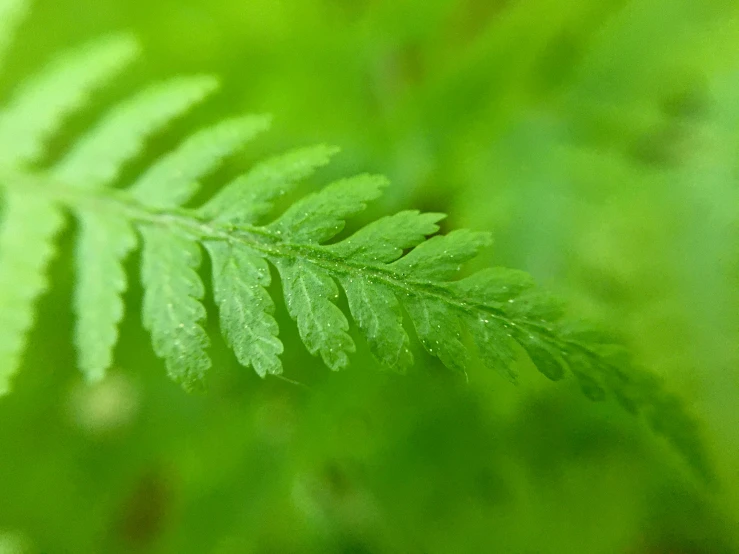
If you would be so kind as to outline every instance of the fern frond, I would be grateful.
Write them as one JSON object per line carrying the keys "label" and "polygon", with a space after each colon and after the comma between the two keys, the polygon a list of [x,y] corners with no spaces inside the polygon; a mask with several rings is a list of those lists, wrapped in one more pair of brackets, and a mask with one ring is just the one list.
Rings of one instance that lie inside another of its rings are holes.
{"label": "fern frond", "polygon": [[588,396],[599,400],[609,393],[628,409],[646,413],[652,423],[701,470],[705,468],[696,433],[677,401],[649,374],[635,367],[610,340],[570,322],[557,301],[535,287],[529,275],[505,269],[487,269],[459,279],[460,268],[491,242],[488,234],[462,230],[435,236],[442,214],[406,211],[374,221],[343,240],[335,241],[347,219],[359,213],[388,186],[385,178],[366,174],[338,181],[293,203],[281,214],[270,218],[275,201],[328,161],[337,149],[325,146],[301,149],[269,159],[232,181],[201,207],[183,208],[197,190],[197,182],[270,124],[265,116],[247,116],[225,121],[195,133],[169,154],[158,160],[129,186],[113,187],[124,165],[142,151],[147,138],[203,100],[217,85],[211,77],[183,77],[157,84],[116,106],[74,144],[60,162],[47,170],[28,166],[42,155],[44,142],[69,112],[81,106],[90,91],[109,80],[135,53],[134,43],[125,37],[96,43],[64,58],[30,81],[0,114],[0,185],[5,203],[0,229],[0,392],[7,392],[33,319],[33,304],[45,287],[45,271],[67,211],[77,219],[76,343],[82,372],[92,381],[101,378],[110,364],[124,307],[121,296],[127,285],[122,263],[140,242],[142,247],[143,325],[151,333],[154,352],[165,361],[169,375],[188,389],[203,387],[210,364],[203,300],[206,291],[198,273],[204,248],[212,263],[214,295],[222,332],[241,365],[252,367],[260,376],[282,373],[282,345],[270,295],[270,265],[278,271],[287,308],[307,349],[334,371],[347,367],[356,348],[347,317],[337,303],[342,286],[351,316],[378,362],[399,372],[412,366],[411,340],[404,321],[404,309],[423,347],[449,368],[466,375],[473,343],[483,364],[515,380],[514,364],[522,348],[540,372],[554,381],[572,373]]}

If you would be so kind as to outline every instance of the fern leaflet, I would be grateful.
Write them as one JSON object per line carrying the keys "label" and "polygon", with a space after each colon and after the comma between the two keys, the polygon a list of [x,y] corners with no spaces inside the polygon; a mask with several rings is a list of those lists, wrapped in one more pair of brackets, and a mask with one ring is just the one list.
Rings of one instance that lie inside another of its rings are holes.
{"label": "fern leaflet", "polygon": [[91,382],[101,379],[112,362],[112,352],[117,340],[117,327],[124,314],[124,308],[121,296],[127,286],[127,279],[122,265],[123,261],[136,246],[137,242],[135,232],[127,220],[115,213],[87,210],[77,210],[79,232],[76,255],[77,283],[74,306],[77,319],[75,337],[80,369]]}
{"label": "fern leaflet", "polygon": [[0,116],[0,141],[4,146],[0,156],[0,163],[36,162],[43,152],[45,140],[60,127],[64,117],[84,105],[93,91],[111,78],[132,60],[137,50],[136,42],[129,36],[117,36],[101,41],[96,41],[61,57],[48,68],[21,87]]}
{"label": "fern leaflet", "polygon": [[17,370],[26,340],[26,336],[33,322],[33,308],[36,300],[46,287],[45,268],[55,251],[54,238],[63,225],[63,216],[56,206],[44,198],[25,195],[20,192],[6,190],[4,195],[3,216],[0,232],[0,330],[0,394],[10,391],[10,380]]}
{"label": "fern leaflet", "polygon": [[209,340],[201,325],[207,316],[201,301],[205,290],[197,272],[201,262],[200,247],[191,240],[155,226],[147,226],[140,229],[143,239],[142,282],[145,289],[143,311],[144,326],[151,332],[154,349],[157,355],[165,359],[169,375],[189,389],[201,386],[204,374],[211,364],[206,352]]}
{"label": "fern leaflet", "polygon": [[269,285],[271,280],[269,269],[265,260],[252,250],[242,245],[218,241],[211,241],[204,244],[212,260],[214,295],[219,308],[221,326],[228,344],[233,348],[240,363],[245,366],[251,366],[261,376],[282,373],[282,365],[279,356],[284,349],[278,337],[278,324],[272,316],[274,304],[265,287]]}

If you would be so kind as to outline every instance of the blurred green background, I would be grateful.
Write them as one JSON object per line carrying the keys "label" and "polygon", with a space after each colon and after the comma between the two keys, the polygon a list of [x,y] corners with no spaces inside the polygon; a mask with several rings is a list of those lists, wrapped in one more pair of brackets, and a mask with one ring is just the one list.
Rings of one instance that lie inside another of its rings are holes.
{"label": "blurred green background", "polygon": [[611,402],[591,403],[568,381],[552,385],[523,360],[519,387],[481,368],[472,368],[469,384],[460,382],[419,351],[416,372],[402,378],[381,373],[360,342],[350,371],[333,375],[305,351],[278,300],[286,375],[308,386],[261,379],[237,365],[212,326],[214,366],[207,395],[187,395],[168,380],[139,325],[141,291],[133,278],[115,371],[95,388],[82,385],[71,344],[72,230],[52,270],[54,287],[43,299],[26,361],[11,396],[0,401],[0,553],[474,553],[739,553],[739,240],[739,3],[728,0],[39,0],[21,30],[0,87],[4,99],[15,83],[62,49],[108,32],[131,29],[145,45],[142,61],[70,123],[53,149],[57,156],[103,109],[151,79],[192,72],[218,73],[224,85],[217,98],[153,142],[148,155],[128,169],[130,176],[174,144],[185,131],[221,115],[265,111],[275,115],[274,129],[209,183],[208,191],[258,158],[287,148],[323,142],[343,147],[337,162],[301,188],[307,192],[337,176],[367,171],[387,174],[394,183],[387,196],[354,225],[383,213],[410,208],[448,212],[445,230],[462,226],[493,231],[497,244],[478,262],[529,270],[541,284],[569,301],[572,315],[587,317],[621,333],[641,363],[661,376],[699,418],[718,480],[711,487],[699,481],[661,439]]}

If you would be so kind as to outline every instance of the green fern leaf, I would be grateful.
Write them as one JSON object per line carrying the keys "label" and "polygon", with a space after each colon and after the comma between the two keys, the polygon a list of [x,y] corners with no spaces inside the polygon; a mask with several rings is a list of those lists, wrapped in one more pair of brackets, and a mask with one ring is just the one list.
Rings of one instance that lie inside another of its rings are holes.
{"label": "green fern leaf", "polygon": [[17,371],[26,341],[26,336],[33,323],[35,301],[47,288],[46,268],[55,251],[54,238],[61,231],[64,220],[58,209],[45,198],[21,192],[5,190],[0,232],[0,396],[10,391],[10,381]]}
{"label": "green fern leaf", "polygon": [[291,317],[297,321],[300,336],[311,354],[320,354],[325,364],[332,370],[341,370],[349,364],[349,354],[355,351],[355,345],[348,333],[349,325],[347,319],[333,301],[338,298],[338,288],[329,274],[309,262],[293,260],[277,260],[276,265],[282,279],[286,304]]}
{"label": "green fern leaf", "polygon": [[77,318],[75,338],[81,369],[89,381],[96,381],[103,378],[112,361],[112,352],[118,337],[117,327],[123,316],[124,308],[121,296],[127,285],[126,275],[122,266],[123,261],[136,245],[136,236],[129,222],[115,213],[77,210],[77,216],[79,229],[76,260],[77,280],[74,305]]}
{"label": "green fern leaf", "polygon": [[403,317],[399,303],[392,290],[381,284],[374,283],[363,277],[341,276],[339,279],[347,297],[351,314],[366,338],[371,351],[376,358],[388,368],[404,373],[413,363],[413,356],[410,350],[410,341],[407,333],[403,326]]}
{"label": "green fern leaf", "polygon": [[155,354],[165,359],[169,375],[189,390],[203,387],[205,373],[212,364],[206,352],[210,342],[202,326],[207,314],[200,300],[204,294],[204,287],[196,271],[202,261],[199,246],[193,241],[160,228],[146,226],[140,229],[143,240],[142,269],[142,283],[144,287],[143,320],[145,328],[151,332]]}
{"label": "green fern leaf", "polygon": [[377,262],[388,263],[397,259],[403,254],[403,250],[417,245],[425,240],[427,236],[436,233],[439,228],[436,223],[445,217],[444,214],[429,213],[423,214],[417,211],[410,210],[401,212],[392,216],[386,216],[365,226],[350,237],[336,244],[327,247],[330,251],[339,257],[364,262]]}
{"label": "green fern leaf", "polygon": [[260,132],[269,128],[270,118],[263,116],[248,116],[226,121],[198,132],[187,140],[176,150],[152,166],[130,189],[132,194],[138,201],[155,208],[165,208],[178,206],[190,199],[197,190],[197,180],[215,169],[222,159],[238,150]]}
{"label": "green fern leaf", "polygon": [[538,289],[531,289],[516,297],[508,300],[506,307],[506,311],[512,317],[524,319],[530,322],[535,322],[546,327],[551,323],[559,323],[565,316],[565,311],[564,306],[561,300],[546,292]]}
{"label": "green fern leaf", "polygon": [[253,251],[242,245],[213,241],[209,241],[205,245],[212,259],[214,295],[219,308],[221,325],[226,340],[233,349],[239,362],[245,366],[252,366],[260,376],[282,373],[282,364],[278,356],[283,352],[283,347],[278,338],[278,326],[272,315],[274,311],[274,304],[265,287],[269,285],[271,280],[268,266],[265,260]]}
{"label": "green fern leaf", "polygon": [[452,282],[447,285],[454,295],[464,297],[477,304],[492,306],[501,306],[519,297],[524,293],[535,289],[535,284],[531,276],[521,271],[497,267],[499,268],[486,268],[462,279]]}
{"label": "green fern leaf", "polygon": [[361,175],[332,183],[319,192],[309,195],[291,206],[280,218],[269,227],[274,233],[284,236],[297,243],[323,242],[338,234],[344,227],[344,220],[364,210],[367,202],[376,199],[388,184],[386,178],[379,176]]}
{"label": "green fern leaf", "polygon": [[506,326],[494,321],[491,315],[473,314],[464,314],[463,319],[470,331],[479,353],[481,360],[488,368],[501,373],[504,377],[513,382],[517,381],[517,374],[514,369],[514,363],[517,358],[514,348],[512,336]]}
{"label": "green fern leaf", "polygon": [[544,341],[540,338],[526,331],[516,331],[515,335],[518,341],[524,348],[530,357],[532,361],[545,376],[554,381],[562,379],[565,375],[566,366],[555,348]]}
{"label": "green fern leaf", "polygon": [[447,280],[457,275],[462,264],[477,256],[481,248],[487,246],[491,241],[489,233],[474,232],[467,230],[457,230],[446,235],[433,237],[419,245],[406,255],[392,264],[393,270],[404,276],[412,276],[416,278]]}
{"label": "green fern leaf", "polygon": [[145,138],[176,117],[183,114],[203,99],[216,88],[216,81],[210,77],[202,76],[176,79],[155,85],[114,109],[85,137],[72,150],[53,171],[54,178],[79,188],[94,188],[110,184],[116,179],[123,164],[141,152]]}
{"label": "green fern leaf", "polygon": [[465,374],[468,362],[468,352],[462,341],[462,331],[459,319],[446,303],[436,299],[424,297],[416,294],[408,294],[403,299],[403,303],[410,316],[419,338],[425,349],[434,356],[438,357],[445,366],[461,373]]}
{"label": "green fern leaf", "polygon": [[137,43],[129,36],[122,35],[94,42],[63,56],[44,71],[21,87],[5,109],[0,114],[0,165],[11,163],[18,164],[36,161],[43,153],[43,146],[46,139],[59,128],[65,116],[84,105],[88,100],[91,92],[106,83],[137,54]]}
{"label": "green fern leaf", "polygon": [[338,149],[322,145],[314,147],[302,148],[270,159],[257,165],[250,171],[222,189],[214,198],[199,210],[199,214],[206,219],[213,219],[219,222],[228,222],[244,224],[254,224],[271,211],[274,201],[288,192],[296,183],[312,174],[318,168],[327,164]]}

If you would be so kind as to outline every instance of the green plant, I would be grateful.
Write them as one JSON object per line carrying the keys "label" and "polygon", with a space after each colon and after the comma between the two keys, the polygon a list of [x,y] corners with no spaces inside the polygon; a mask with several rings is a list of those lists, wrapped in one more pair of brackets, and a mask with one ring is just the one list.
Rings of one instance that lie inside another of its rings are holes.
{"label": "green plant", "polygon": [[[224,121],[195,133],[126,187],[116,186],[124,164],[142,152],[146,138],[198,103],[217,87],[214,78],[203,76],[177,78],[154,85],[113,109],[50,167],[38,167],[46,140],[59,128],[66,116],[86,103],[91,92],[106,83],[133,58],[138,48],[131,37],[116,35],[67,54],[22,85],[0,113],[0,188],[3,197],[0,237],[0,393],[8,392],[33,322],[34,303],[46,288],[45,272],[68,213],[77,220],[76,344],[81,372],[91,381],[102,379],[110,363],[124,309],[121,296],[127,285],[123,260],[142,243],[141,277],[144,289],[143,323],[151,334],[155,353],[165,360],[169,375],[189,390],[201,386],[210,363],[205,329],[204,286],[198,273],[203,247],[212,260],[214,293],[223,334],[242,365],[252,367],[261,376],[282,374],[281,346],[268,287],[271,279],[269,263],[278,271],[288,309],[308,350],[334,371],[344,368],[355,349],[346,316],[335,303],[342,285],[353,318],[377,359],[392,370],[403,371],[413,363],[403,313],[405,309],[425,349],[453,371],[466,372],[468,333],[485,365],[515,380],[512,366],[522,348],[545,377],[557,381],[570,371],[588,397],[599,401],[610,391],[628,411],[641,412],[702,474],[708,474],[695,425],[679,403],[652,375],[634,366],[617,342],[583,323],[566,319],[558,301],[535,287],[528,274],[503,268],[486,269],[456,280],[460,267],[489,242],[488,234],[462,230],[435,236],[442,214],[406,211],[374,221],[346,239],[330,242],[344,229],[345,219],[357,214],[388,185],[383,177],[366,175],[340,180],[292,204],[276,219],[268,220],[275,201],[329,160],[337,149],[325,146],[300,149],[262,162],[197,208],[185,207],[199,189],[196,183],[270,124],[266,116],[246,116]],[[6,0],[0,4],[0,46],[7,44],[11,29],[23,10],[23,2]]]}

